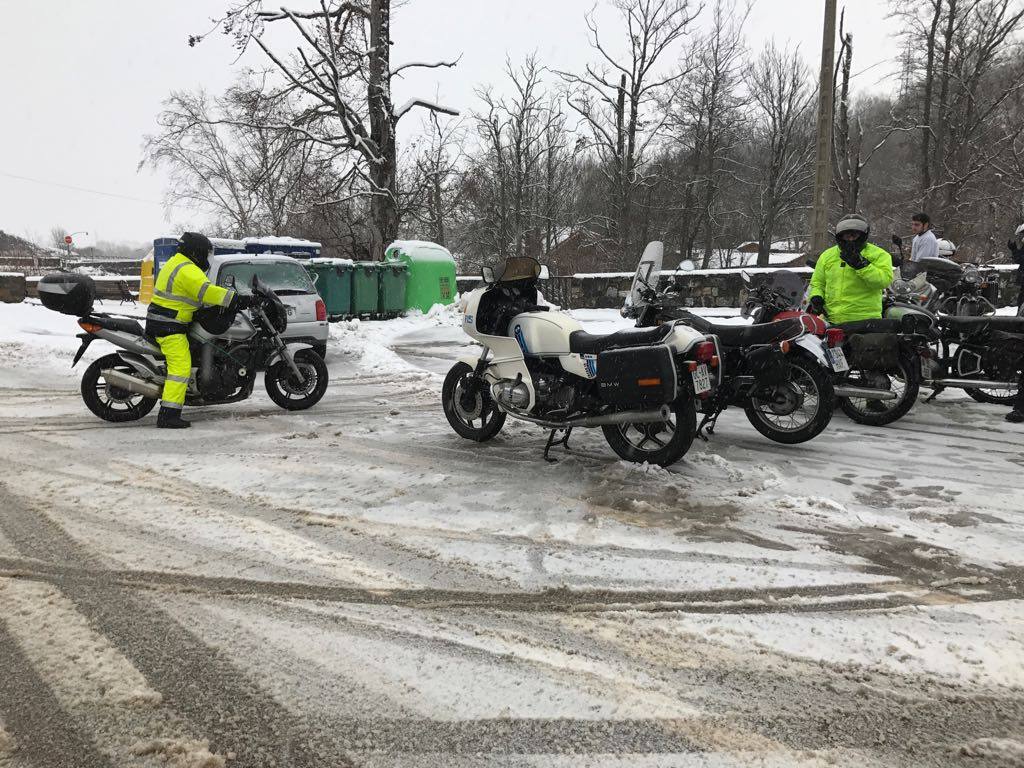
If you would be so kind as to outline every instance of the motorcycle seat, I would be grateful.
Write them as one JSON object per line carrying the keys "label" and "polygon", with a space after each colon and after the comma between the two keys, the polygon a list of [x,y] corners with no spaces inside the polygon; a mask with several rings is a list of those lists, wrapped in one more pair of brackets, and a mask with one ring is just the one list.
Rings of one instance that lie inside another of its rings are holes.
{"label": "motorcycle seat", "polygon": [[688,313],[683,322],[701,332],[716,335],[723,346],[732,347],[746,347],[776,343],[799,336],[803,331],[804,326],[799,319],[793,318],[767,323],[747,325],[715,323],[699,316]]}
{"label": "motorcycle seat", "polygon": [[942,327],[956,331],[973,332],[981,330],[996,330],[1020,333],[1024,333],[1024,317],[1006,316],[941,316],[938,321]]}
{"label": "motorcycle seat", "polygon": [[902,319],[882,318],[874,318],[858,321],[853,321],[837,324],[833,326],[841,329],[848,335],[875,333],[900,333],[903,329],[904,325]]}
{"label": "motorcycle seat", "polygon": [[672,324],[666,324],[652,328],[619,331],[611,334],[590,334],[583,331],[576,331],[571,333],[569,339],[570,352],[578,354],[595,354],[611,349],[659,344],[672,332]]}
{"label": "motorcycle seat", "polygon": [[123,332],[141,336],[144,336],[144,330],[141,324],[136,320],[129,318],[118,318],[106,316],[94,316],[89,319],[105,329],[115,331]]}

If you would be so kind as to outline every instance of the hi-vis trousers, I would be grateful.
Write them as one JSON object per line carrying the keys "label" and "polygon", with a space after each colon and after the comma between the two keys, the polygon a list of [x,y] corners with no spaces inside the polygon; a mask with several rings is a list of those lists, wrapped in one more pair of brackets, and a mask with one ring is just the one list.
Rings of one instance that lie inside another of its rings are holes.
{"label": "hi-vis trousers", "polygon": [[167,375],[162,394],[161,407],[167,407],[181,409],[185,401],[187,388],[191,373],[191,359],[188,338],[184,333],[157,337],[156,341],[165,357],[167,368]]}

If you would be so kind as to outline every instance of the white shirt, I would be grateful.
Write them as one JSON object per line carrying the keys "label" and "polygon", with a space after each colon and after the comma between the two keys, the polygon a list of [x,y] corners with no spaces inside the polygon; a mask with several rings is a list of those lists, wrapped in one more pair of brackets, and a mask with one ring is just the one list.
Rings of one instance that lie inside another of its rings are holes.
{"label": "white shirt", "polygon": [[915,236],[912,243],[911,261],[916,262],[923,258],[933,258],[938,257],[937,239],[930,228],[920,234]]}

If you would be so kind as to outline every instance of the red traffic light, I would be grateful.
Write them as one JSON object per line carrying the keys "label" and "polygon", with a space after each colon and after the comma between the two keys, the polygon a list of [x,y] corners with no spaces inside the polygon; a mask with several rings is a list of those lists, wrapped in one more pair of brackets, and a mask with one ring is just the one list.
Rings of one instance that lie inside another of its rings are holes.
{"label": "red traffic light", "polygon": [[69,234],[64,237],[64,242],[69,245],[73,242],[72,238]]}

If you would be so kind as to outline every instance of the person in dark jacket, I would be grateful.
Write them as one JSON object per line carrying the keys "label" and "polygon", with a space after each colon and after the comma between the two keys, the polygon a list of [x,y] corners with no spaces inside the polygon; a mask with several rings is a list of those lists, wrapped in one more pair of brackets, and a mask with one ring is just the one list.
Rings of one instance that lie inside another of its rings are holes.
{"label": "person in dark jacket", "polygon": [[[1018,300],[1019,304],[1017,315],[1024,317],[1024,223],[1017,228],[1014,236],[1007,244],[1012,258],[1018,263],[1017,278],[1019,290]],[[1024,373],[1022,373],[1019,383],[1018,392],[1013,410],[1006,416],[1006,420],[1015,423],[1024,423]]]}

